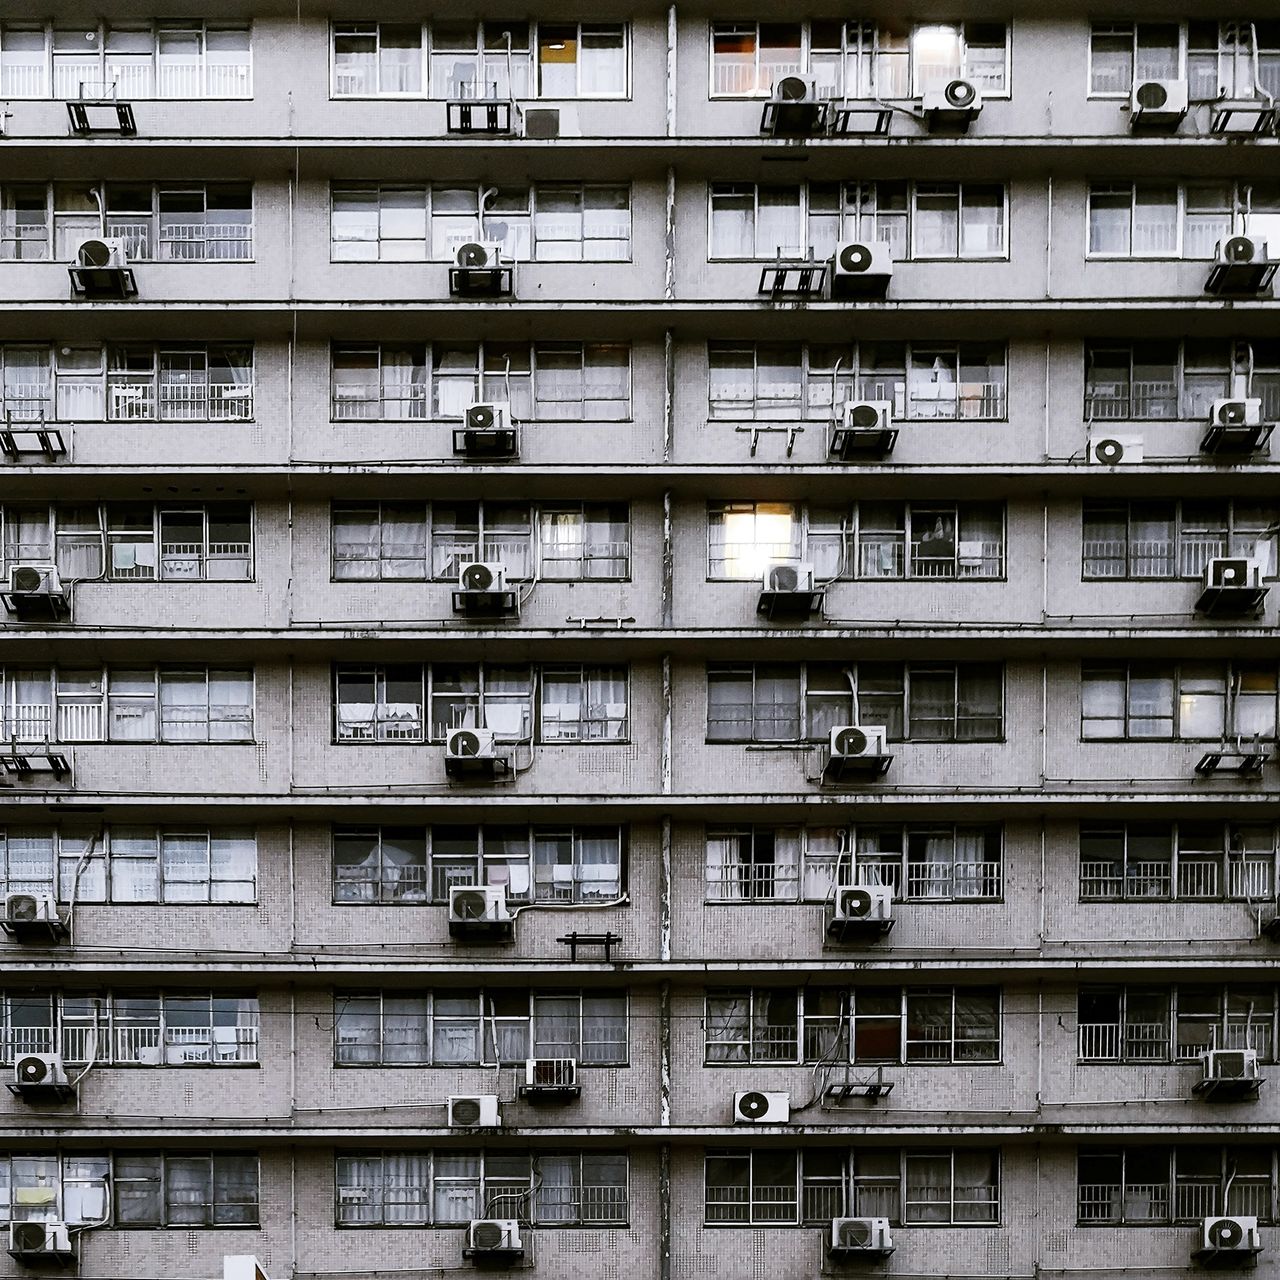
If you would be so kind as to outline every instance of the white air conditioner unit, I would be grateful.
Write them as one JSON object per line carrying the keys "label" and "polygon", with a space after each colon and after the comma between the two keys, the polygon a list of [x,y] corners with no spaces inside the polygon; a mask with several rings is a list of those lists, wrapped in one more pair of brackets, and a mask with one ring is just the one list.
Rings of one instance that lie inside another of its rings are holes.
{"label": "white air conditioner unit", "polygon": [[11,924],[61,923],[54,895],[49,892],[14,892],[7,895],[5,901],[5,922]]}
{"label": "white air conditioner unit", "polygon": [[797,74],[789,74],[778,77],[774,82],[770,99],[775,102],[792,104],[811,103],[818,101],[817,83],[815,77]]}
{"label": "white air conditioner unit", "polygon": [[1233,588],[1255,590],[1261,586],[1262,565],[1259,561],[1243,557],[1215,557],[1210,559],[1206,568],[1204,584],[1206,588]]}
{"label": "white air conditioner unit", "polygon": [[1263,266],[1269,261],[1267,240],[1243,235],[1237,235],[1217,242],[1215,249],[1215,266]]}
{"label": "white air conditioner unit", "polygon": [[506,590],[506,569],[502,564],[490,562],[475,562],[464,564],[459,573],[459,586],[463,591],[478,592],[498,592]]}
{"label": "white air conditioner unit", "polygon": [[577,1075],[577,1060],[573,1058],[530,1058],[525,1061],[525,1090],[547,1090],[574,1089],[578,1088]]}
{"label": "white air conditioner unit", "polygon": [[1208,1217],[1203,1220],[1203,1249],[1210,1251],[1223,1250],[1261,1252],[1261,1244],[1257,1216],[1223,1216],[1219,1217]]}
{"label": "white air conditioner unit", "polygon": [[1246,398],[1244,399],[1221,399],[1213,402],[1209,419],[1210,425],[1248,427],[1262,425],[1262,402],[1260,398]]}
{"label": "white air conditioner unit", "polygon": [[68,1084],[68,1079],[61,1056],[57,1054],[30,1053],[18,1056],[15,1062],[14,1073],[14,1083],[18,1088],[47,1089]]}
{"label": "white air conditioner unit", "polygon": [[493,432],[511,429],[511,412],[509,403],[478,403],[468,406],[465,415],[465,427],[466,431]]}
{"label": "white air conditioner unit", "polygon": [[891,887],[876,885],[837,886],[834,905],[835,919],[840,922],[863,921],[886,921],[892,918],[892,892]]}
{"label": "white air conditioner unit", "polygon": [[524,1249],[518,1220],[504,1219],[483,1219],[471,1221],[467,1227],[465,1253],[478,1256],[495,1255],[517,1256],[523,1254]]}
{"label": "white air conditioner unit", "polygon": [[55,1256],[72,1254],[71,1238],[67,1226],[62,1222],[39,1221],[12,1221],[9,1225],[9,1253],[18,1259],[44,1260]]}
{"label": "white air conditioner unit", "polygon": [[834,728],[830,731],[829,750],[832,758],[856,758],[881,756],[885,754],[887,735],[886,727],[849,725]]}
{"label": "white air conditioner unit", "polygon": [[451,922],[473,924],[506,922],[512,919],[507,906],[505,885],[462,885],[449,887],[449,918]]}
{"label": "white air conditioner unit", "polygon": [[842,425],[847,429],[858,430],[886,430],[891,427],[893,403],[886,401],[864,401],[848,400],[843,403],[841,410]]}
{"label": "white air conditioner unit", "polygon": [[1091,436],[1087,443],[1088,461],[1093,464],[1106,465],[1126,465],[1143,463],[1144,457],[1144,437],[1140,435]]}
{"label": "white air conditioner unit", "polygon": [[835,1218],[831,1223],[828,1250],[833,1253],[883,1253],[893,1250],[889,1220],[884,1218]]}
{"label": "white air conditioner unit", "polygon": [[762,590],[771,593],[813,593],[815,572],[812,562],[788,561],[770,561],[762,574]]}
{"label": "white air conditioner unit", "polygon": [[1207,1051],[1201,1055],[1204,1081],[1256,1080],[1258,1076],[1258,1052],[1253,1049],[1230,1050],[1219,1049]]}
{"label": "white air conditioner unit", "polygon": [[79,267],[100,270],[122,269],[127,266],[128,258],[123,239],[114,238],[90,237],[78,242],[75,249],[75,261]]}
{"label": "white air conditioner unit", "polygon": [[464,1096],[448,1096],[447,1101],[447,1122],[450,1127],[459,1128],[491,1128],[500,1127],[501,1121],[499,1106],[499,1099],[497,1095],[468,1095]]}
{"label": "white air conditioner unit", "polygon": [[981,111],[983,103],[980,89],[971,81],[958,78],[949,82],[942,88],[925,92],[922,97],[922,106],[925,114],[956,115],[962,113],[970,117]]}
{"label": "white air conditioner unit", "polygon": [[734,1096],[733,1120],[735,1124],[784,1124],[790,1121],[790,1092],[738,1091]]}
{"label": "white air conditioner unit", "polygon": [[839,244],[834,255],[832,268],[833,286],[837,291],[842,284],[852,284],[861,279],[889,279],[893,273],[893,263],[889,245],[882,241],[863,242],[852,241]]}
{"label": "white air conditioner unit", "polygon": [[487,242],[468,242],[459,246],[455,255],[455,263],[457,268],[465,270],[496,270],[502,266],[502,248],[499,244]]}
{"label": "white air conditioner unit", "polygon": [[451,731],[446,742],[446,759],[492,759],[496,754],[495,734],[493,730],[464,728]]}
{"label": "white air conditioner unit", "polygon": [[1135,84],[1131,97],[1131,124],[1175,125],[1181,121],[1189,109],[1189,91],[1187,82],[1183,80],[1149,80]]}
{"label": "white air conditioner unit", "polygon": [[21,563],[12,565],[9,570],[8,581],[9,594],[16,596],[55,596],[64,597],[65,593],[58,571],[53,565],[43,564]]}

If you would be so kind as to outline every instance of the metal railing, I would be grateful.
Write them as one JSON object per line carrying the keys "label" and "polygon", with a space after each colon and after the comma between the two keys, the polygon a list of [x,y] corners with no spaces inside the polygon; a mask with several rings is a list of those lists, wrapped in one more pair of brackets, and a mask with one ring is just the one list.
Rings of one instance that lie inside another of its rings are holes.
{"label": "metal railing", "polygon": [[1179,419],[1181,409],[1176,383],[1165,381],[1138,381],[1122,383],[1092,383],[1086,388],[1085,415],[1088,421],[1146,420]]}
{"label": "metal railing", "polygon": [[197,580],[246,581],[250,580],[251,548],[249,543],[186,543],[162,542],[160,548],[160,577],[165,580]]}
{"label": "metal railing", "polygon": [[424,722],[421,707],[409,712],[382,707],[373,711],[366,717],[340,714],[337,721],[337,740],[342,741],[411,741],[420,742],[424,740]]}
{"label": "metal railing", "polygon": [[408,388],[397,394],[390,394],[364,383],[335,383],[332,390],[331,414],[334,421],[363,420],[419,421],[428,419],[426,387]]}
{"label": "metal railing", "polygon": [[1172,899],[1175,884],[1177,899],[1237,900],[1241,899],[1266,900],[1274,895],[1274,861],[1270,855],[1227,860],[1224,880],[1221,859],[1215,855],[1202,858],[1184,855],[1178,858],[1176,873],[1169,861],[1136,861],[1129,864],[1127,874],[1110,861],[1085,861],[1081,863],[1080,890],[1083,901],[1131,898]]}
{"label": "metal railing", "polygon": [[795,864],[744,863],[707,868],[708,898],[720,901],[794,901],[797,897],[799,881],[799,867]]}
{"label": "metal railing", "polygon": [[909,899],[998,898],[1002,891],[1002,867],[1000,862],[962,862],[946,861],[922,862],[910,861],[907,867],[907,884],[906,895]]}
{"label": "metal railing", "polygon": [[534,1211],[537,1222],[553,1223],[568,1222],[599,1223],[615,1223],[627,1221],[629,1209],[627,1187],[611,1185],[553,1186],[544,1182],[537,1189],[534,1200]]}
{"label": "metal railing", "polygon": [[438,580],[457,581],[463,565],[480,562],[501,564],[506,570],[508,578],[514,580],[526,580],[532,576],[532,533],[514,537],[487,537],[479,541],[450,540],[446,534],[436,539],[432,548],[432,576]]}
{"label": "metal railing", "polygon": [[1167,539],[1085,539],[1083,543],[1084,576],[1091,578],[1199,578],[1204,576],[1210,560],[1228,554],[1228,541],[1225,532],[1221,534],[1209,533],[1184,533],[1175,541]]}
{"label": "metal railing", "polygon": [[1081,1062],[1107,1062],[1132,1061],[1151,1062],[1166,1061],[1169,1056],[1169,1027],[1167,1023],[1117,1023],[1080,1023],[1077,1029],[1077,1056]]}

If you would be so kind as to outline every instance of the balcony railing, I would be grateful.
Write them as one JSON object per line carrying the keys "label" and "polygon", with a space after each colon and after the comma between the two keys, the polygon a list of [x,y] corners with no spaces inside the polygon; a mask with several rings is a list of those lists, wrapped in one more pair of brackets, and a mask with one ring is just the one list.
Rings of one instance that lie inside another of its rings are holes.
{"label": "balcony railing", "polygon": [[912,862],[907,866],[907,896],[912,899],[997,898],[1001,895],[1002,869],[1000,862]]}
{"label": "balcony railing", "polygon": [[463,565],[478,561],[504,565],[509,580],[528,580],[532,575],[532,534],[513,538],[486,538],[481,541],[449,541],[446,534],[436,541],[432,549],[432,561],[433,577],[438,580],[457,581]]}
{"label": "balcony railing", "polygon": [[1201,533],[1183,533],[1176,542],[1168,539],[1084,539],[1083,554],[1085,576],[1089,578],[1146,578],[1159,579],[1204,577],[1210,559],[1228,554],[1227,534]]}
{"label": "balcony railing", "polygon": [[143,215],[108,214],[105,220],[106,236],[123,240],[127,257],[134,261],[216,261],[247,260],[252,257],[252,227],[245,221],[218,221],[203,219],[191,221],[175,221],[162,213],[157,238],[154,218]]}
{"label": "balcony railing", "polygon": [[407,388],[398,394],[379,393],[378,389],[362,383],[334,383],[332,394],[332,418],[336,421],[361,420],[426,420],[428,416],[425,387]]}
{"label": "balcony railing", "polygon": [[198,1028],[173,1027],[163,1030],[158,1026],[116,1026],[113,1031],[106,1026],[76,1025],[63,1025],[59,1037],[53,1027],[12,1027],[0,1039],[0,1053],[6,1062],[29,1053],[59,1053],[67,1063],[81,1064],[93,1061],[144,1065],[212,1063],[252,1063],[258,1061],[259,1032],[257,1026]]}
{"label": "balcony railing", "polygon": [[1081,863],[1080,883],[1082,900],[1097,900],[1132,898],[1170,899],[1175,882],[1177,899],[1236,900],[1247,898],[1259,901],[1267,900],[1274,896],[1274,862],[1268,854],[1240,859],[1232,858],[1226,863],[1225,880],[1220,858],[1211,855],[1202,859],[1180,854],[1175,874],[1169,861],[1136,861],[1129,864],[1127,876],[1113,861],[1085,861]]}
{"label": "balcony railing", "polygon": [[1116,1023],[1080,1023],[1077,1030],[1077,1053],[1081,1062],[1150,1062],[1167,1061],[1169,1054],[1169,1026],[1164,1023],[1138,1023],[1130,1022],[1123,1025]]}
{"label": "balcony railing", "polygon": [[799,867],[795,864],[745,863],[707,868],[708,898],[719,901],[794,901],[798,895]]}

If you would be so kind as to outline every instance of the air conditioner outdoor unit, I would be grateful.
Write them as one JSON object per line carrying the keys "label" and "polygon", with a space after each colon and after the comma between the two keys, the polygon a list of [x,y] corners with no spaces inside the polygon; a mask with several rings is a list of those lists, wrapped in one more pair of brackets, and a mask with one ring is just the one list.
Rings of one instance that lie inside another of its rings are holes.
{"label": "air conditioner outdoor unit", "polygon": [[5,902],[5,922],[9,924],[37,924],[42,923],[59,924],[61,919],[58,913],[56,902],[51,892],[14,892],[7,895]]}
{"label": "air conditioner outdoor unit", "polygon": [[468,1095],[466,1096],[448,1096],[447,1101],[447,1119],[449,1127],[460,1128],[491,1128],[500,1127],[501,1121],[498,1095]]}
{"label": "air conditioner outdoor unit", "polygon": [[20,1261],[30,1259],[33,1263],[59,1256],[68,1256],[73,1254],[70,1234],[66,1225],[60,1222],[38,1221],[12,1221],[9,1225],[9,1254]]}
{"label": "air conditioner outdoor unit", "polygon": [[472,562],[464,565],[459,574],[459,587],[465,591],[474,592],[498,592],[506,590],[506,569],[502,564],[490,562]]}
{"label": "air conditioner outdoor unit", "polygon": [[843,404],[842,419],[843,425],[846,429],[861,430],[886,430],[890,428],[892,419],[892,403],[887,401],[862,401],[848,400]]}
{"label": "air conditioner outdoor unit", "polygon": [[464,1256],[517,1258],[523,1255],[524,1249],[518,1220],[504,1219],[483,1219],[470,1221],[467,1228]]}
{"label": "air conditioner outdoor unit", "polygon": [[465,430],[472,432],[495,432],[511,429],[511,412],[509,403],[476,403],[468,407],[465,414]]}
{"label": "air conditioner outdoor unit", "polygon": [[15,1062],[14,1073],[14,1084],[19,1089],[47,1089],[68,1084],[68,1078],[60,1055],[32,1053],[19,1056]]}
{"label": "air conditioner outdoor unit", "polygon": [[473,924],[509,922],[512,918],[507,906],[505,885],[463,885],[451,887],[449,891],[449,922]]}
{"label": "air conditioner outdoor unit", "polygon": [[980,90],[973,82],[958,77],[940,89],[927,91],[922,96],[922,107],[926,115],[939,119],[970,120],[980,112],[983,104]]}
{"label": "air conditioner outdoor unit", "polygon": [[892,891],[888,886],[868,885],[838,886],[835,899],[835,919],[840,922],[861,921],[887,921],[892,919]]}
{"label": "air conditioner outdoor unit", "polygon": [[1265,265],[1268,261],[1268,250],[1267,241],[1243,235],[1237,235],[1218,242],[1215,248],[1215,265],[1230,267],[1255,266]]}
{"label": "air conditioner outdoor unit", "polygon": [[832,758],[860,758],[881,756],[886,752],[887,728],[880,726],[863,726],[852,725],[836,727],[830,731],[829,746]]}
{"label": "air conditioner outdoor unit", "polygon": [[839,244],[834,255],[832,269],[832,291],[834,296],[862,291],[885,290],[893,274],[893,262],[889,245],[882,241],[850,241]]}
{"label": "air conditioner outdoor unit", "polygon": [[458,269],[467,270],[496,270],[503,265],[501,244],[486,242],[467,242],[458,247],[455,256],[455,264]]}
{"label": "air conditioner outdoor unit", "polygon": [[492,759],[496,753],[495,733],[491,730],[483,729],[456,729],[449,734],[446,744],[446,759]]}
{"label": "air conditioner outdoor unit", "polygon": [[1258,1078],[1258,1052],[1252,1049],[1234,1050],[1208,1050],[1201,1057],[1205,1081],[1253,1080]]}
{"label": "air conditioner outdoor unit", "polygon": [[1144,437],[1140,435],[1092,436],[1087,442],[1088,461],[1093,464],[1113,466],[1143,463],[1144,457]]}
{"label": "air conditioner outdoor unit", "polygon": [[1157,126],[1175,126],[1186,116],[1189,106],[1189,91],[1187,82],[1183,80],[1150,80],[1135,84],[1131,97],[1131,125],[1136,126],[1144,125]]}
{"label": "air conditioner outdoor unit", "polygon": [[52,565],[23,563],[12,565],[9,570],[9,594],[16,596],[66,596],[57,568]]}
{"label": "air conditioner outdoor unit", "polygon": [[1260,588],[1262,567],[1259,561],[1243,557],[1216,557],[1209,560],[1205,574],[1205,587],[1254,590]]}
{"label": "air conditioner outdoor unit", "polygon": [[573,1058],[530,1058],[525,1061],[525,1090],[572,1090],[578,1088],[577,1075],[577,1060]]}
{"label": "air conditioner outdoor unit", "polygon": [[762,583],[762,591],[776,593],[811,593],[814,589],[814,566],[811,562],[791,561],[775,561],[769,563],[763,572]]}
{"label": "air conditioner outdoor unit", "polygon": [[791,104],[812,103],[818,101],[817,83],[815,77],[797,74],[788,74],[780,77],[774,82],[771,97],[774,102]]}
{"label": "air conditioner outdoor unit", "polygon": [[835,1218],[831,1223],[828,1250],[832,1255],[883,1254],[893,1251],[889,1220],[884,1218]]}
{"label": "air conditioner outdoor unit", "polygon": [[123,270],[128,264],[128,258],[123,239],[114,238],[91,237],[82,240],[76,245],[75,260],[79,267],[96,270]]}
{"label": "air conditioner outdoor unit", "polygon": [[1245,399],[1223,399],[1214,401],[1209,418],[1210,425],[1248,427],[1262,425],[1262,402],[1260,398],[1247,398]]}
{"label": "air conditioner outdoor unit", "polygon": [[1257,1216],[1223,1216],[1219,1217],[1208,1217],[1203,1220],[1203,1250],[1212,1252],[1221,1251],[1261,1252],[1261,1244]]}
{"label": "air conditioner outdoor unit", "polygon": [[738,1091],[734,1096],[734,1109],[733,1120],[735,1124],[784,1124],[790,1121],[790,1092]]}

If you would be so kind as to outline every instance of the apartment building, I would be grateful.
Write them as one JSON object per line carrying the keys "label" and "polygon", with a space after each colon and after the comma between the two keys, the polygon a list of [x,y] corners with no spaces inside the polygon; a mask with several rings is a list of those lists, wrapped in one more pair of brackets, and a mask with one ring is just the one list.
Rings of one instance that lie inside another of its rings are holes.
{"label": "apartment building", "polygon": [[251,1255],[272,1280],[349,1280],[505,1269],[551,1278],[1077,1277],[1274,1268],[1280,1244],[1277,916],[1280,474],[1270,436],[1280,416],[1279,21],[1218,3],[867,5],[500,6],[231,3],[154,11],[118,0],[97,13],[10,7],[0,15],[0,906],[0,1207],[5,1278],[57,1267],[97,1280],[251,1274]]}

